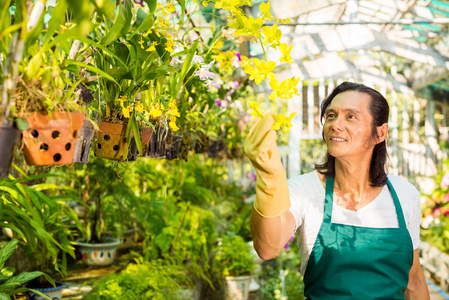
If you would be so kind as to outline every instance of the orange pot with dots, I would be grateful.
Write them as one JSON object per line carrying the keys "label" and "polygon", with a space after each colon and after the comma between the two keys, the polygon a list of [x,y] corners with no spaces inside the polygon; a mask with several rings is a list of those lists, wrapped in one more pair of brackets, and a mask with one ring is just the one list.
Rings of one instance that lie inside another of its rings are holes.
{"label": "orange pot with dots", "polygon": [[113,160],[127,160],[128,155],[129,143],[126,138],[126,125],[113,123],[101,122],[99,125],[99,130],[95,132],[94,143],[94,153],[96,157],[108,159]]}
{"label": "orange pot with dots", "polygon": [[79,133],[83,125],[84,115],[78,112],[53,112],[49,113],[29,113],[23,116],[28,121],[29,125],[28,130],[22,132],[23,152],[27,164],[43,166],[48,165],[60,165],[71,164],[73,161],[74,153],[78,139]]}

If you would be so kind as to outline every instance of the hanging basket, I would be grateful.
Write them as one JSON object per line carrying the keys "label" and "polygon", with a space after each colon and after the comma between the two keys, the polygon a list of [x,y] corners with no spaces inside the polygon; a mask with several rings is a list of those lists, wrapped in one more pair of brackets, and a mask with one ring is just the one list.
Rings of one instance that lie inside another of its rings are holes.
{"label": "hanging basket", "polygon": [[153,158],[165,158],[166,152],[166,142],[168,135],[168,131],[165,127],[161,126],[157,126],[156,129],[156,133],[151,136],[148,149],[147,156]]}
{"label": "hanging basket", "polygon": [[78,141],[76,147],[73,162],[78,163],[88,163],[91,146],[95,132],[95,130],[93,126],[88,120],[84,120],[82,129],[81,129]]}
{"label": "hanging basket", "polygon": [[84,114],[77,112],[52,112],[51,114],[35,113],[29,113],[24,116],[29,124],[29,129],[23,132],[23,153],[27,164],[40,166],[51,165],[63,165],[72,163],[79,134],[83,124]]}
{"label": "hanging basket", "polygon": [[131,160],[136,160],[138,155],[145,156],[146,156],[148,151],[150,140],[153,135],[153,129],[151,128],[140,128],[139,130],[142,147],[142,155],[138,152],[134,137],[131,141],[130,148],[130,150],[128,156],[128,160],[133,161]]}
{"label": "hanging basket", "polygon": [[94,153],[96,157],[108,159],[113,160],[126,160],[128,157],[129,144],[126,138],[126,125],[120,124],[103,122],[99,124],[99,130],[95,132],[94,143]]}
{"label": "hanging basket", "polygon": [[181,143],[183,139],[182,137],[178,136],[173,136],[170,142],[170,143],[167,144],[166,157],[167,159],[172,160],[177,159],[179,158],[180,148]]}
{"label": "hanging basket", "polygon": [[20,130],[10,125],[5,124],[1,127],[0,132],[0,177],[7,177],[9,173],[15,147],[19,139],[20,135]]}

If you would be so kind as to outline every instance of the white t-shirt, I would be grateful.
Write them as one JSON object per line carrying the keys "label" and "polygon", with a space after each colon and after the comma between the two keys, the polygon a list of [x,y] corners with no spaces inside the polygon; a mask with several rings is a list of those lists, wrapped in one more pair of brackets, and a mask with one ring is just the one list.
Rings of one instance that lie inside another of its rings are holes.
{"label": "white t-shirt", "polygon": [[[290,196],[291,206],[290,210],[295,218],[298,238],[298,245],[300,249],[301,257],[301,265],[300,272],[304,276],[306,266],[323,220],[325,191],[316,171],[313,172],[293,177],[288,182]],[[332,215],[331,222],[334,223],[373,228],[395,228],[399,227],[398,220],[392,196],[387,185],[385,185],[379,195],[371,202],[357,211],[346,209],[339,206],[333,202]],[[419,235],[421,215],[420,202],[420,195],[417,189],[411,184],[400,177],[392,175],[387,175],[394,188],[398,196],[403,212],[407,228],[410,234],[413,244],[413,249],[417,249],[420,244],[420,237]]]}

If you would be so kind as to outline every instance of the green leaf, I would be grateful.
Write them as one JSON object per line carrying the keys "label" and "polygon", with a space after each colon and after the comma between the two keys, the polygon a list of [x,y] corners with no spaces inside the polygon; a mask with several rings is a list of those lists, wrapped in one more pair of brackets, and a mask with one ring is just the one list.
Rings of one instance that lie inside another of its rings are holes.
{"label": "green leaf", "polygon": [[117,17],[112,26],[107,32],[106,34],[100,42],[100,44],[105,45],[109,45],[120,37],[128,31],[131,25],[132,15],[132,4],[130,0],[125,0],[124,4],[120,1],[119,11]]}
{"label": "green leaf", "polygon": [[180,21],[179,19],[178,25],[182,25],[184,23],[185,9],[185,0],[177,0],[177,1],[181,6],[181,14]]}
{"label": "green leaf", "polygon": [[39,271],[34,271],[32,272],[23,272],[16,276],[9,279],[7,282],[13,281],[19,283],[19,285],[22,285],[42,275],[44,275],[44,273]]}
{"label": "green leaf", "polygon": [[[39,295],[44,298],[48,300],[52,300],[52,298],[51,298],[47,295],[43,293],[40,291],[33,289],[29,288],[31,289],[27,289],[30,291]],[[55,286],[54,282],[53,285],[54,286]]]}
{"label": "green leaf", "polygon": [[112,81],[118,85],[120,84],[111,76],[105,72],[101,70],[100,69],[90,65],[76,61],[68,59],[64,60],[67,64],[71,64],[83,67],[95,73]]}
{"label": "green leaf", "polygon": [[112,1],[98,0],[93,0],[94,4],[99,12],[103,15],[107,17],[112,19],[115,15],[115,0],[113,4]]}
{"label": "green leaf", "polygon": [[114,51],[117,55],[122,61],[126,62],[128,61],[130,52],[128,48],[124,43],[118,42],[114,42],[113,45]]}
{"label": "green leaf", "polygon": [[11,300],[11,299],[8,294],[2,293],[0,292],[0,300]]}
{"label": "green leaf", "polygon": [[18,244],[18,240],[17,239],[13,239],[10,241],[4,246],[0,249],[0,266],[3,267],[8,258],[11,256],[15,249],[17,244]]}
{"label": "green leaf", "polygon": [[60,1],[59,0],[53,11],[52,16],[48,24],[47,33],[45,37],[44,44],[48,44],[53,36],[54,33],[57,32],[60,25],[65,17],[66,12],[68,7],[68,3],[64,0]]}
{"label": "green leaf", "polygon": [[145,1],[147,4],[149,8],[149,11],[152,13],[154,13],[155,9],[156,11],[157,4],[157,0],[145,0]]}
{"label": "green leaf", "polygon": [[192,45],[189,50],[184,61],[183,66],[179,75],[178,81],[177,83],[176,94],[179,92],[186,76],[189,70],[195,53],[196,53],[197,47],[199,40],[197,39]]}
{"label": "green leaf", "polygon": [[26,119],[19,117],[16,120],[16,125],[18,129],[24,131],[28,129],[29,125],[28,121]]}
{"label": "green leaf", "polygon": [[137,148],[139,152],[142,156],[144,155],[142,149],[142,142],[140,136],[138,125],[136,121],[136,116],[134,113],[132,117],[134,120],[132,130],[133,130],[134,138]]}

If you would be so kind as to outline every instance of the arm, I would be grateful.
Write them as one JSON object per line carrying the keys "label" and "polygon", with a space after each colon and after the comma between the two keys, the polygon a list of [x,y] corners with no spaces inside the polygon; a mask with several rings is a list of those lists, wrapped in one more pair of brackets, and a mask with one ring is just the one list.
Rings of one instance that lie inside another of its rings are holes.
{"label": "arm", "polygon": [[265,218],[259,215],[254,209],[251,216],[250,228],[253,237],[254,247],[259,256],[264,260],[268,260],[276,257],[292,236],[295,228],[295,220],[291,212],[287,211],[278,217],[272,218]]}
{"label": "arm", "polygon": [[267,112],[263,117],[259,119],[250,131],[244,143],[244,149],[245,153],[251,161],[257,173],[256,188],[256,198],[250,224],[255,250],[261,258],[267,260],[275,257],[285,245],[293,233],[296,225],[294,218],[289,209],[291,205],[286,174],[280,159],[279,153],[276,144],[276,133],[272,128],[274,121],[274,117],[273,113]]}
{"label": "arm", "polygon": [[409,281],[408,285],[404,294],[406,300],[426,300],[430,299],[429,290],[420,264],[419,255],[418,249],[415,249],[413,256],[413,264],[410,270],[409,275]]}

